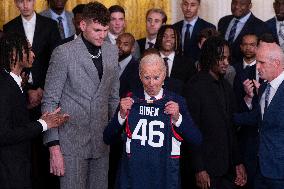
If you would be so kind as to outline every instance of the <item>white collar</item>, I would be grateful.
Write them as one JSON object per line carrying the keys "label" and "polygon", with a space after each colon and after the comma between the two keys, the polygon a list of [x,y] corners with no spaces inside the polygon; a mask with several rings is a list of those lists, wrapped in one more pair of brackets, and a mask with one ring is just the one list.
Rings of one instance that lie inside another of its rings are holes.
{"label": "white collar", "polygon": [[67,19],[66,18],[65,10],[63,10],[63,11],[59,16],[58,14],[56,13],[50,8],[49,10],[50,10],[51,15],[54,20],[58,20],[58,17],[60,17],[58,16],[62,17],[63,20]]}
{"label": "white collar", "polygon": [[110,32],[108,32],[108,36],[112,44],[116,44],[116,42],[117,36],[116,36]]}
{"label": "white collar", "polygon": [[12,72],[10,72],[10,74],[21,90],[22,90],[21,84],[22,80],[21,76],[19,76],[15,74]]}
{"label": "white collar", "polygon": [[186,27],[187,24],[190,24],[192,28],[193,26],[194,28],[194,26],[197,21],[199,17],[197,15],[194,19],[189,22],[189,21],[184,20],[183,25],[183,27]]}
{"label": "white collar", "polygon": [[246,68],[248,66],[252,66],[256,64],[256,60],[255,60],[249,64],[246,62],[245,61],[243,58],[243,68]]}
{"label": "white collar", "polygon": [[156,43],[156,39],[158,38],[155,38],[151,40],[147,38],[146,39],[146,44],[149,42],[155,44]]}
{"label": "white collar", "polygon": [[23,16],[21,16],[23,24],[29,24],[27,23],[35,25],[36,23],[36,14],[34,11],[32,18],[30,20],[26,20]]}
{"label": "white collar", "polygon": [[[162,98],[163,96],[163,88],[161,88],[161,89],[157,95],[155,96],[154,96],[157,100]],[[144,91],[145,100],[150,100],[151,96],[146,93],[146,91]]]}
{"label": "white collar", "polygon": [[242,23],[245,24],[251,15],[253,13],[249,12],[247,15],[239,19],[235,18],[233,19],[238,20],[240,20],[238,21]]}
{"label": "white collar", "polygon": [[174,60],[175,54],[174,50],[172,53],[167,56],[166,56],[160,52],[161,57],[163,58],[167,57],[172,63]]}
{"label": "white collar", "polygon": [[284,78],[284,71],[282,71],[282,73],[277,77],[276,78],[269,82],[272,88],[276,90],[277,90],[281,83],[283,82]]}

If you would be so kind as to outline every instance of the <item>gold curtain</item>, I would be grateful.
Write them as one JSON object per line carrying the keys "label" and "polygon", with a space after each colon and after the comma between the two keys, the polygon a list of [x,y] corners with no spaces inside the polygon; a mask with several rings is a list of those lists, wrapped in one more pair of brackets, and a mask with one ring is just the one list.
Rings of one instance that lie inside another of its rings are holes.
{"label": "gold curtain", "polygon": [[[125,8],[126,13],[127,27],[126,32],[130,32],[134,35],[137,40],[145,35],[145,15],[147,10],[154,7],[163,9],[167,13],[168,17],[168,24],[171,20],[171,5],[170,7],[171,1],[169,0],[98,0],[102,3],[107,7],[111,7],[109,6],[116,4],[120,5]],[[2,28],[3,24],[14,18],[20,14],[14,4],[14,0],[0,0],[0,28]],[[86,0],[68,0],[66,7],[69,11],[79,3],[87,3],[91,1]],[[46,9],[47,5],[46,0],[37,0],[35,8],[37,12],[41,12],[42,10]]]}

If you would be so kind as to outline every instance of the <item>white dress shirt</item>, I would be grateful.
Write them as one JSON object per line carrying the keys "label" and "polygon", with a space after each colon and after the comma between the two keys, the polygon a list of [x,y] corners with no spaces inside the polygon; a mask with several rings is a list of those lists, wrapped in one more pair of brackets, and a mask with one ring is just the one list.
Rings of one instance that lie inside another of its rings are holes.
{"label": "white dress shirt", "polygon": [[36,20],[36,15],[34,11],[32,18],[30,20],[26,20],[23,16],[21,16],[24,29],[25,33],[26,36],[31,45],[33,44],[34,32],[35,32]]}
{"label": "white dress shirt", "polygon": [[115,45],[116,43],[117,36],[114,35],[110,32],[108,32],[108,36],[112,44]]}
{"label": "white dress shirt", "polygon": [[276,24],[277,34],[280,46],[281,46],[282,50],[284,50],[284,39],[281,39],[283,38],[279,35],[280,31],[280,25],[284,25],[284,21],[278,21],[276,17],[275,16]]}
{"label": "white dress shirt", "polygon": [[175,56],[175,52],[173,51],[172,53],[167,56],[163,55],[165,54],[160,53],[161,57],[164,58],[168,58],[167,62],[168,64],[168,73],[169,73],[168,77],[170,77],[173,65],[174,58]]}
{"label": "white dress shirt", "polygon": [[[282,73],[277,77],[270,82],[269,82],[271,86],[270,89],[269,97],[268,102],[268,108],[269,106],[269,105],[278,89],[281,83],[283,82],[284,78],[284,71],[282,71]],[[265,90],[262,95],[261,97],[260,104],[262,117],[263,117],[265,104],[265,96],[266,90]]]}
{"label": "white dress shirt", "polygon": [[123,60],[119,62],[119,69],[120,67],[119,72],[119,76],[121,76],[127,65],[128,65],[132,58],[132,55],[129,55],[128,57]]}
{"label": "white dress shirt", "polygon": [[[121,126],[122,125],[125,123],[127,117],[124,118],[124,119],[120,116],[120,112],[118,112],[118,120]],[[176,127],[179,127],[181,125],[182,121],[182,116],[179,112],[179,117],[175,124]],[[162,98],[163,96],[163,87],[155,97],[154,95],[155,99],[157,99],[158,100]],[[150,100],[151,98],[151,96],[149,95],[144,91],[145,100]]]}
{"label": "white dress shirt", "polygon": [[[12,72],[10,72],[11,77],[12,77],[19,87],[23,94],[23,91],[21,85],[22,80],[21,76],[19,76],[15,74]],[[47,124],[44,120],[40,119],[38,120],[37,121],[41,123],[43,130],[44,131],[48,130],[47,129]]]}
{"label": "white dress shirt", "polygon": [[146,49],[150,48],[149,47],[149,44],[147,43],[153,43],[155,46],[156,41],[156,38],[155,38],[151,40],[147,38],[146,37],[145,48]]}
{"label": "white dress shirt", "polygon": [[182,47],[184,50],[184,38],[187,26],[187,24],[190,24],[191,25],[189,29],[190,33],[190,37],[191,37],[193,30],[194,27],[196,22],[197,22],[198,18],[198,17],[197,15],[194,19],[189,22],[185,20],[183,21],[182,34]]}
{"label": "white dress shirt", "polygon": [[62,22],[64,30],[64,34],[65,38],[67,38],[71,36],[73,34],[69,32],[71,31],[70,30],[68,24],[66,14],[64,9],[63,12],[59,15],[52,10],[53,9],[49,9],[51,16],[51,18],[57,22],[57,23],[59,22],[58,17],[61,17],[62,18]]}
{"label": "white dress shirt", "polygon": [[[251,13],[250,11],[247,15],[239,19],[238,19],[239,21],[237,25],[236,32],[235,31],[234,42],[235,40],[238,36],[243,28],[245,24],[251,15]],[[225,39],[228,40],[231,29],[233,26],[235,22],[235,20],[237,20],[236,18],[233,18],[230,23],[228,27],[225,35]]]}

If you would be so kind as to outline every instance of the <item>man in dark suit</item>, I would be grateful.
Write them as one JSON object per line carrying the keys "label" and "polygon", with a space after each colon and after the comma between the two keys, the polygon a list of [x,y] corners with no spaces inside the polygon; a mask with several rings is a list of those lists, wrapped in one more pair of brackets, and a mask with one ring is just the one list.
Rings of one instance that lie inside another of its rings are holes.
{"label": "man in dark suit", "polygon": [[266,23],[271,32],[275,39],[280,45],[283,50],[284,50],[284,13],[284,0],[274,0],[273,6],[275,13],[275,17],[272,18],[266,21]]}
{"label": "man in dark suit", "polygon": [[[42,16],[38,14],[34,11],[35,0],[15,0],[15,6],[20,10],[21,15],[12,20],[3,26],[3,30],[7,33],[12,32],[17,32],[23,35],[25,35],[32,46],[33,51],[35,55],[35,59],[31,68],[25,69],[26,74],[28,79],[26,86],[27,90],[27,98],[29,102],[28,104],[30,118],[33,122],[41,116],[40,105],[42,98],[44,88],[46,72],[47,72],[50,57],[53,50],[61,39],[57,26],[56,22],[48,18]],[[37,184],[42,182],[48,178],[48,152],[42,144],[41,135],[33,141],[33,165],[34,169],[33,174],[33,182]]]}
{"label": "man in dark suit", "polygon": [[167,18],[166,14],[162,9],[152,8],[153,9],[149,9],[146,14],[146,28],[147,36],[138,40],[137,41],[139,45],[141,55],[143,55],[144,51],[149,48],[153,48],[156,42],[157,34],[159,30],[162,25],[166,24],[167,20]]}
{"label": "man in dark suit", "polygon": [[198,46],[198,35],[200,31],[206,28],[214,28],[216,27],[212,24],[198,17],[198,12],[200,5],[200,0],[182,0],[181,4],[181,8],[184,15],[184,20],[178,22],[174,24],[174,26],[179,33],[181,37],[179,49],[183,54],[183,55],[191,57],[193,61],[193,63],[199,58],[199,54],[200,50]]}
{"label": "man in dark suit", "polygon": [[194,65],[191,61],[189,57],[184,56],[180,54],[179,53],[178,49],[179,45],[179,38],[180,40],[179,34],[174,28],[172,25],[163,25],[160,29],[157,36],[157,40],[155,46],[159,51],[161,55],[161,56],[164,60],[167,68],[167,77],[173,78],[177,79],[181,81],[185,84],[197,71]]}
{"label": "man in dark suit", "polygon": [[65,7],[67,0],[47,0],[49,8],[45,10],[40,13],[41,15],[52,19],[56,21],[57,23],[58,29],[60,33],[61,39],[64,39],[69,37],[75,34],[75,30],[74,26],[72,22],[73,18],[73,14],[65,9]]}
{"label": "man in dark suit", "polygon": [[[120,107],[112,121],[107,127],[104,132],[104,140],[107,144],[111,144],[120,136],[120,132],[124,129],[126,121],[131,115],[129,114],[134,106],[132,97],[136,97],[140,99],[151,100],[158,103],[166,100],[159,111],[159,120],[160,116],[165,117],[171,116],[171,120],[161,123],[165,125],[159,128],[161,121],[155,121],[155,131],[151,130],[151,126],[144,125],[142,131],[143,138],[135,138],[135,132],[140,130],[139,122],[131,138],[126,140],[132,140],[131,144],[124,139],[124,149],[120,169],[117,175],[117,180],[116,184],[117,188],[151,188],[154,186],[159,189],[172,188],[180,188],[179,158],[180,156],[180,146],[181,142],[175,141],[174,137],[170,133],[175,132],[182,137],[186,142],[198,144],[201,142],[201,135],[199,131],[195,126],[186,108],[185,100],[180,96],[166,90],[162,88],[166,74],[166,67],[163,60],[159,55],[153,54],[145,55],[141,60],[139,70],[139,75],[143,86],[142,90],[135,91],[131,97],[122,98],[120,102]],[[155,154],[152,159],[163,159],[158,163],[148,162],[147,153],[145,153],[139,157],[135,153],[131,153],[135,149],[143,151],[146,148],[150,148]],[[134,164],[131,154],[134,158],[141,158],[138,164]],[[137,180],[143,180],[147,183],[138,182],[136,185]],[[151,173],[152,168],[154,174],[158,177],[153,177]],[[135,140],[140,145],[135,145]],[[144,139],[146,144],[142,144]],[[175,160],[170,158],[175,156]],[[134,168],[139,166],[139,169]],[[146,166],[152,164],[152,166]]]}
{"label": "man in dark suit", "polygon": [[258,37],[264,33],[269,33],[269,30],[265,23],[259,19],[254,16],[250,10],[252,6],[251,0],[232,0],[231,3],[231,9],[232,15],[229,15],[224,17],[219,20],[218,25],[218,30],[225,39],[229,42],[232,53],[232,57],[234,61],[242,61],[242,55],[240,50],[240,46],[242,39],[243,35],[247,33],[255,33]]}
{"label": "man in dark suit", "polygon": [[[258,40],[257,35],[250,33],[243,35],[242,42],[240,47],[243,55],[243,61],[234,64],[236,71],[236,76],[234,82],[234,90],[239,108],[239,112],[245,112],[249,110],[246,105],[244,99],[246,95],[243,85],[243,82],[248,79],[251,80],[257,80],[259,83],[260,79],[258,73],[256,69],[256,52]],[[245,125],[240,125],[237,133],[239,141],[240,151],[243,157],[244,162],[248,175],[248,180],[246,188],[251,189],[253,188],[253,183],[256,171],[257,165],[258,131],[257,124],[253,127],[248,127]]]}
{"label": "man in dark suit", "polygon": [[[16,0],[15,3],[21,14],[21,15],[12,20],[3,26],[4,33],[13,32],[17,32],[21,34],[26,36],[32,47],[35,54],[35,59],[32,67],[28,73],[29,77],[29,88],[28,93],[30,108],[34,108],[40,104],[43,92],[45,80],[46,72],[48,68],[49,61],[52,51],[60,40],[60,36],[57,27],[56,22],[35,13],[34,8],[35,4],[35,0],[27,1]],[[39,112],[36,113],[39,115]]]}
{"label": "man in dark suit", "polygon": [[116,41],[116,45],[118,46],[119,54],[119,60],[120,89],[119,96],[121,97],[125,97],[127,93],[131,91],[130,87],[129,82],[133,82],[134,79],[138,76],[138,72],[139,64],[137,60],[135,60],[131,54],[134,50],[134,46],[135,40],[132,34],[128,33],[124,33],[120,35],[119,35]]}
{"label": "man in dark suit", "polygon": [[284,109],[283,105],[284,101],[284,55],[282,50],[276,43],[268,43],[262,42],[258,47],[256,56],[257,64],[257,69],[261,78],[268,81],[261,85],[255,80],[246,80],[244,84],[247,95],[246,102],[251,107],[252,98],[255,96],[255,87],[258,91],[258,103],[254,106],[252,111],[247,113],[237,114],[235,117],[235,123],[240,124],[253,125],[258,124],[259,134],[258,161],[258,167],[255,179],[255,189],[282,189],[284,185],[284,123],[284,117],[283,119]]}
{"label": "man in dark suit", "polygon": [[[119,57],[118,61],[119,71],[119,77],[120,83],[119,96],[121,97],[125,97],[132,89],[131,90],[131,85],[130,83],[135,81],[138,76],[139,73],[138,68],[139,70],[139,65],[138,61],[135,60],[131,54],[134,50],[134,47],[135,39],[132,34],[128,33],[121,33],[116,40],[116,44],[118,48],[118,53]],[[114,188],[115,180],[116,175],[118,167],[122,152],[122,141],[118,138],[111,146],[110,144],[109,169],[109,183],[108,188],[110,189]]]}
{"label": "man in dark suit", "polygon": [[229,63],[229,48],[227,43],[222,37],[211,37],[205,41],[201,50],[200,63],[201,70],[188,84],[186,90],[186,97],[189,110],[192,115],[194,121],[200,129],[204,138],[201,147],[192,151],[192,167],[195,174],[196,184],[199,188],[207,189],[211,188],[222,189],[231,189],[236,187],[245,185],[246,181],[246,174],[245,169],[241,161],[233,124],[231,120],[233,114],[236,110],[236,105],[232,88],[228,82],[223,78]]}
{"label": "man in dark suit", "polygon": [[0,41],[0,104],[0,155],[0,181],[2,189],[20,189],[24,188],[28,189],[32,189],[31,166],[31,140],[49,128],[57,127],[67,121],[68,117],[67,115],[61,115],[57,114],[58,110],[52,113],[47,113],[41,116],[37,121],[31,122],[29,120],[27,105],[21,82],[21,73],[23,68],[31,67],[34,59],[34,55],[27,40],[24,36],[17,34],[6,34]]}
{"label": "man in dark suit", "polygon": [[72,11],[72,12],[74,16],[72,20],[73,24],[75,28],[75,34],[67,38],[63,39],[60,43],[61,44],[63,44],[73,40],[77,38],[80,33],[82,32],[80,27],[80,23],[82,20],[82,13],[85,6],[85,4],[79,4],[73,8]]}

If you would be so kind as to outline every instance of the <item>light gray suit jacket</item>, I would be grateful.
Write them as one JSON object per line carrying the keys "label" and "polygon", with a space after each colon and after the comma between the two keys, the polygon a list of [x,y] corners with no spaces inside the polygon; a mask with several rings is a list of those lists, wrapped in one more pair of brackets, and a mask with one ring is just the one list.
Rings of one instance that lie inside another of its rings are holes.
{"label": "light gray suit jacket", "polygon": [[[66,38],[67,38],[75,34],[76,30],[75,32],[75,28],[74,25],[72,21],[73,17],[73,13],[65,10],[66,20],[67,18],[67,23],[69,30],[69,36],[66,36]],[[41,15],[52,19],[52,15],[51,14],[50,9],[48,9],[43,11],[39,14]]]}
{"label": "light gray suit jacket", "polygon": [[66,113],[70,115],[69,121],[58,129],[51,129],[44,133],[44,143],[59,140],[63,154],[73,156],[87,158],[97,158],[108,154],[108,148],[103,141],[103,132],[109,120],[114,114],[119,102],[119,84],[118,61],[118,51],[116,47],[108,43],[103,43],[102,48],[103,75],[100,82],[97,70],[83,41],[80,34],[75,40],[64,44],[58,47],[53,51],[47,73],[44,94],[42,102],[42,112],[50,112],[55,110],[58,106],[62,108],[62,113]]}

